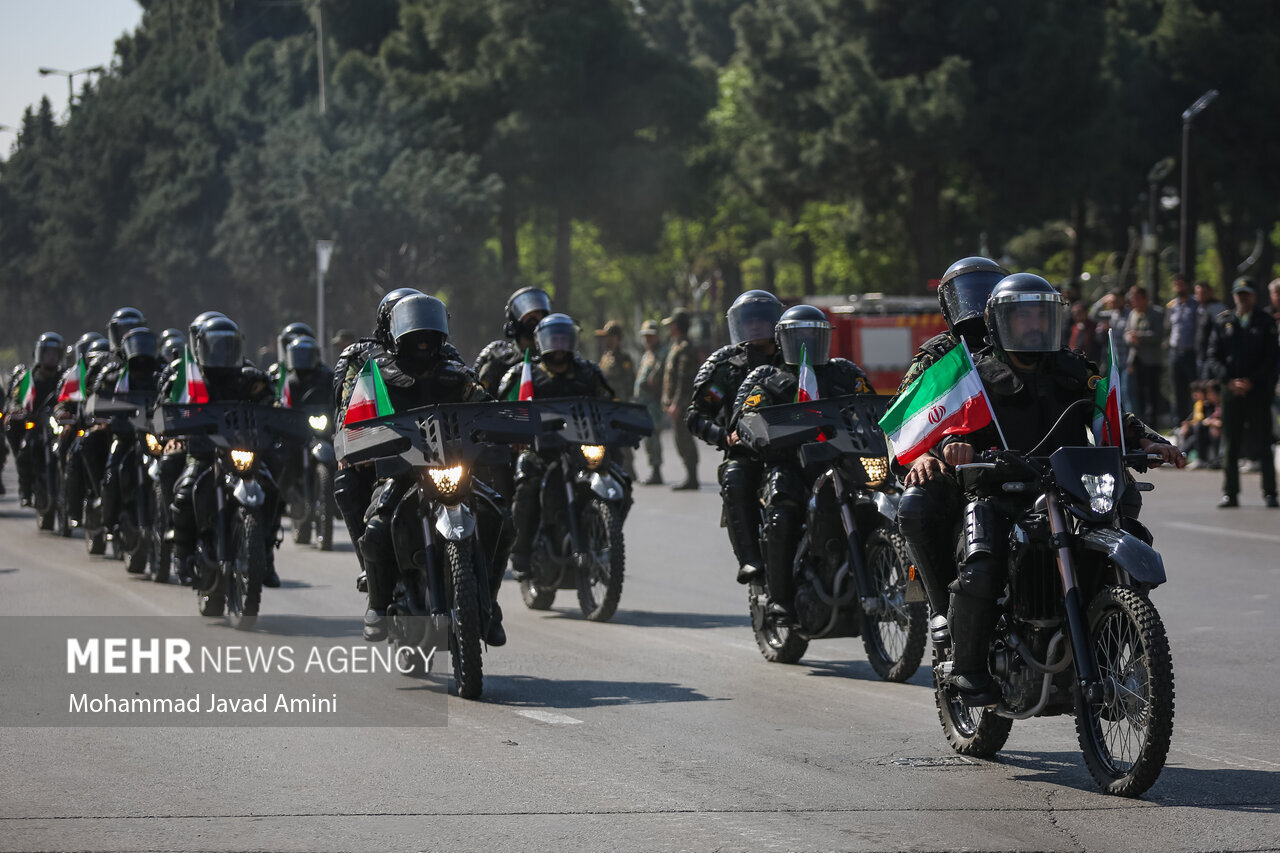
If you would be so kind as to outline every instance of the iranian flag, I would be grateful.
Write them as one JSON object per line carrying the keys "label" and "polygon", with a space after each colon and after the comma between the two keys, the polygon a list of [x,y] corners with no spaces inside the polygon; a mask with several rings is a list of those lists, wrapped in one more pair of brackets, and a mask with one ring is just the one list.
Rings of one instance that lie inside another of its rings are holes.
{"label": "iranian flag", "polygon": [[33,411],[35,403],[35,383],[32,370],[26,370],[23,375],[17,386],[14,394],[14,398],[19,404],[23,412],[29,412]]}
{"label": "iranian flag", "polygon": [[83,401],[84,397],[83,391],[86,380],[87,366],[82,356],[73,367],[66,371],[58,396],[58,403],[70,401],[74,402]]}
{"label": "iranian flag", "polygon": [[1095,412],[1092,424],[1092,430],[1095,446],[1119,446],[1124,453],[1122,429],[1122,415],[1119,396],[1120,384],[1120,374],[1115,355],[1114,330],[1109,332],[1108,362],[1109,366],[1107,374],[1099,379],[1095,389]]}
{"label": "iranian flag", "polygon": [[798,384],[795,402],[799,403],[817,400],[819,396],[816,375],[809,361],[806,346],[802,344],[801,361],[798,377]]}
{"label": "iranian flag", "polygon": [[528,401],[533,399],[534,394],[531,368],[530,351],[526,349],[519,386],[512,389],[508,396],[509,401]]}
{"label": "iranian flag", "polygon": [[394,413],[394,409],[390,402],[386,386],[375,359],[371,358],[365,362],[358,376],[348,405],[343,423],[344,426]]}
{"label": "iranian flag", "polygon": [[992,422],[993,415],[980,379],[964,345],[956,347],[924,372],[899,398],[879,422],[899,463],[908,465],[925,453],[938,441],[947,435],[964,434],[977,430]]}
{"label": "iranian flag", "polygon": [[128,365],[125,365],[117,382],[114,388],[114,394],[118,395],[123,394],[127,394],[130,390]]}
{"label": "iranian flag", "polygon": [[210,399],[205,381],[189,347],[186,347],[174,382],[170,397],[170,402],[181,403],[209,403]]}
{"label": "iranian flag", "polygon": [[280,402],[280,405],[285,408],[293,408],[292,394],[288,380],[288,375],[287,371],[282,371],[277,391],[277,398]]}

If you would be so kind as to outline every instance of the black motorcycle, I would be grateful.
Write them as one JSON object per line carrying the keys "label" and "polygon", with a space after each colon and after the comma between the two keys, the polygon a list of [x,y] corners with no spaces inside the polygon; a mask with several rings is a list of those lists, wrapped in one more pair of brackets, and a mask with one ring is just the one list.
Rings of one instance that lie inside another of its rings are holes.
{"label": "black motorcycle", "polygon": [[198,404],[165,403],[157,408],[153,422],[153,434],[159,437],[186,436],[188,453],[212,455],[212,463],[199,474],[192,494],[198,535],[195,552],[195,585],[199,613],[204,617],[225,616],[234,629],[249,630],[255,625],[259,611],[263,581],[274,543],[267,535],[279,512],[279,493],[265,459],[280,440],[305,442],[309,430],[304,413],[246,402]]}
{"label": "black motorcycle", "polygon": [[1014,721],[1074,712],[1079,743],[1090,773],[1105,792],[1135,798],[1156,781],[1165,763],[1172,733],[1174,689],[1172,662],[1164,626],[1147,594],[1167,579],[1161,555],[1127,528],[1138,524],[1120,519],[1119,506],[1126,489],[1150,490],[1150,484],[1129,481],[1124,470],[1145,471],[1150,458],[1143,452],[1122,455],[1116,447],[1062,447],[1046,457],[1007,451],[979,453],[977,462],[956,468],[969,499],[994,498],[1010,517],[1007,587],[999,602],[999,620],[989,648],[989,668],[1002,693],[996,705],[974,709],[961,702],[947,681],[952,667],[950,637],[944,623],[933,630],[936,704],[947,739],[958,753],[989,758],[1003,747]]}
{"label": "black motorcycle", "polygon": [[754,409],[743,416],[737,430],[743,444],[764,460],[796,463],[811,491],[794,564],[796,626],[781,623],[767,612],[769,593],[766,578],[749,585],[749,601],[753,630],[762,655],[772,662],[793,663],[803,656],[811,640],[861,636],[872,669],[885,680],[903,682],[919,668],[925,646],[927,617],[923,605],[908,601],[910,562],[895,520],[901,492],[888,468],[886,439],[876,424],[888,403],[888,397],[862,394]]}
{"label": "black motorcycle", "polygon": [[22,416],[22,439],[17,452],[29,460],[31,475],[31,500],[38,528],[43,531],[54,530],[58,504],[60,473],[59,459],[55,451],[57,437],[61,430],[61,426],[53,415],[53,406],[46,405]]}
{"label": "black motorcycle", "polygon": [[332,410],[306,407],[298,410],[305,413],[311,432],[308,441],[300,445],[284,446],[281,451],[296,457],[285,462],[291,473],[284,488],[293,541],[300,545],[313,544],[323,551],[331,551],[333,547],[333,530],[336,511],[333,486],[336,469],[336,459],[333,445]]}
{"label": "black motorcycle", "polygon": [[128,573],[141,574],[149,570],[159,572],[159,562],[151,533],[155,516],[155,496],[148,470],[157,441],[149,431],[148,410],[154,403],[154,395],[133,392],[117,394],[94,394],[85,405],[86,416],[96,421],[105,421],[111,436],[108,476],[115,482],[116,505],[113,513],[105,509],[101,484],[95,484],[86,493],[95,502],[91,512],[86,511],[85,518],[96,518],[101,526],[97,531],[86,526],[86,543],[93,537],[105,535],[113,550],[113,555],[123,558]]}
{"label": "black motorcycle", "polygon": [[[543,430],[541,421],[529,402],[490,402],[430,406],[348,426],[335,437],[336,456],[350,464],[374,462],[382,490],[393,490],[396,501],[391,523],[398,573],[387,615],[389,641],[395,646],[401,671],[426,674],[432,651],[448,644],[457,694],[464,698],[478,698],[483,690],[482,638],[488,634],[490,611],[489,568],[494,542],[484,541],[478,532],[476,506],[479,501],[497,501],[501,498],[472,476],[475,466],[509,458],[508,444],[530,442]],[[383,499],[383,491],[377,491],[373,500]]]}
{"label": "black motorcycle", "polygon": [[581,610],[589,621],[608,621],[616,611],[623,586],[625,567],[624,521],[631,504],[631,483],[620,466],[617,451],[624,446],[636,447],[642,437],[652,433],[653,423],[645,406],[583,397],[535,401],[549,431],[536,441],[535,451],[551,456],[539,486],[540,523],[531,555],[531,576],[520,582],[522,597],[529,609],[549,610],[559,589],[576,589]]}

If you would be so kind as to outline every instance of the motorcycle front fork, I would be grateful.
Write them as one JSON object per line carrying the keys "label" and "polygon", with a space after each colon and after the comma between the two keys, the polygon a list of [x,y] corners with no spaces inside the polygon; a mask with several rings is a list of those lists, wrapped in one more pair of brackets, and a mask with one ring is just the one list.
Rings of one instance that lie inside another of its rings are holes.
{"label": "motorcycle front fork", "polygon": [[1047,513],[1064,593],[1067,619],[1079,686],[1087,700],[1092,703],[1105,701],[1104,687],[1100,680],[1091,646],[1085,614],[1085,604],[1081,599],[1073,558],[1069,543],[1069,534],[1058,496],[1053,490],[1049,490],[1046,496]]}

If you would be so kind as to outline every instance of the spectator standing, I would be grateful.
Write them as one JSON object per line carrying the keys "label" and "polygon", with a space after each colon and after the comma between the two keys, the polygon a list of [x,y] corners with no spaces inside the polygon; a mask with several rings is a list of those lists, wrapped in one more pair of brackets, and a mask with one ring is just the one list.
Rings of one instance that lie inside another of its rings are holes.
{"label": "spectator standing", "polygon": [[1101,345],[1100,353],[1104,359],[1110,358],[1110,346],[1114,344],[1116,363],[1122,366],[1121,374],[1121,393],[1122,407],[1127,411],[1134,411],[1131,391],[1132,381],[1126,369],[1129,357],[1129,346],[1125,339],[1125,331],[1127,327],[1127,311],[1123,294],[1119,291],[1113,291],[1106,294],[1093,308],[1090,313],[1097,322],[1097,332]]}
{"label": "spectator standing", "polygon": [[[636,376],[635,362],[630,352],[622,347],[623,331],[621,324],[616,321],[608,321],[602,329],[596,330],[595,335],[602,340],[604,349],[598,364],[614,394],[615,398],[621,402],[631,402]],[[623,447],[620,452],[621,461],[624,471],[631,480],[636,479],[634,467],[634,450],[630,447]]]}
{"label": "spectator standing", "polygon": [[1202,378],[1208,378],[1206,363],[1208,340],[1215,320],[1221,313],[1227,310],[1227,306],[1218,299],[1212,287],[1208,282],[1200,281],[1195,284],[1195,297],[1198,305],[1197,314],[1196,346],[1197,350],[1197,373]]}
{"label": "spectator standing", "polygon": [[1277,361],[1280,357],[1280,347],[1275,320],[1266,312],[1257,307],[1253,279],[1241,276],[1232,286],[1235,310],[1223,312],[1215,320],[1210,334],[1207,355],[1207,369],[1221,384],[1222,403],[1221,414],[1223,441],[1223,496],[1217,506],[1224,508],[1238,507],[1239,461],[1243,445],[1254,448],[1261,474],[1264,503],[1271,508],[1278,508],[1275,465],[1271,450],[1273,440],[1271,407],[1275,392]]}
{"label": "spectator standing", "polygon": [[1173,422],[1180,424],[1191,415],[1191,384],[1197,377],[1196,329],[1199,304],[1191,294],[1191,285],[1183,276],[1177,275],[1172,278],[1174,297],[1167,303],[1166,312],[1169,328],[1169,356],[1171,383],[1174,399]]}
{"label": "spectator standing", "polygon": [[1165,319],[1163,310],[1150,304],[1148,292],[1144,287],[1136,286],[1129,290],[1131,308],[1127,317],[1127,324],[1124,335],[1129,347],[1127,371],[1133,381],[1134,411],[1142,421],[1158,429],[1160,382]]}
{"label": "spectator standing", "polygon": [[1068,330],[1068,347],[1084,354],[1086,358],[1095,363],[1100,363],[1100,354],[1103,350],[1104,341],[1099,339],[1098,330],[1098,323],[1090,317],[1087,309],[1081,300],[1071,304],[1071,324]]}
{"label": "spectator standing", "polygon": [[1280,320],[1280,277],[1270,282],[1268,288],[1270,304],[1264,308],[1272,317],[1275,320]]}
{"label": "spectator standing", "polygon": [[636,402],[646,405],[654,424],[654,432],[643,440],[651,470],[649,477],[644,481],[644,485],[661,485],[663,481],[661,473],[662,458],[661,433],[665,424],[665,415],[662,410],[662,398],[664,371],[667,349],[660,344],[658,324],[650,319],[642,324],[639,333],[645,349],[638,365],[634,388],[634,398]]}
{"label": "spectator standing", "polygon": [[694,382],[699,363],[688,336],[691,320],[689,313],[681,308],[674,311],[672,316],[664,319],[663,324],[668,326],[671,341],[665,365],[662,402],[664,410],[671,419],[676,448],[686,469],[686,476],[684,481],[673,486],[673,491],[697,490],[699,486],[697,471],[698,453],[696,443],[682,415],[692,397]]}

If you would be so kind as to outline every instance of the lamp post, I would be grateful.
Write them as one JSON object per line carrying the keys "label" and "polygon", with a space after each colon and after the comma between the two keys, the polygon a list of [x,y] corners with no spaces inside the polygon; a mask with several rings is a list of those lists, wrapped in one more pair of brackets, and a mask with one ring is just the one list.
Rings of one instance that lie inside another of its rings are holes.
{"label": "lamp post", "polygon": [[317,322],[316,329],[318,340],[323,351],[326,342],[325,329],[325,276],[329,267],[334,244],[333,240],[320,239],[316,241],[317,275]]}
{"label": "lamp post", "polygon": [[1183,126],[1182,143],[1180,238],[1179,271],[1190,280],[1194,280],[1195,238],[1190,230],[1192,225],[1189,159],[1191,126],[1193,121],[1219,94],[1218,90],[1211,88],[1182,113]]}
{"label": "lamp post", "polygon": [[1153,166],[1147,176],[1149,185],[1148,206],[1148,219],[1143,240],[1143,250],[1147,257],[1146,272],[1146,285],[1153,301],[1158,302],[1158,276],[1157,272],[1158,242],[1156,235],[1157,221],[1157,202],[1160,183],[1164,181],[1173,170],[1175,162],[1173,157],[1166,157]]}
{"label": "lamp post", "polygon": [[74,92],[73,83],[74,77],[94,73],[100,74],[105,73],[105,68],[100,65],[69,71],[45,67],[40,67],[37,72],[42,76],[57,75],[66,77],[68,81],[68,110],[74,98]]}

